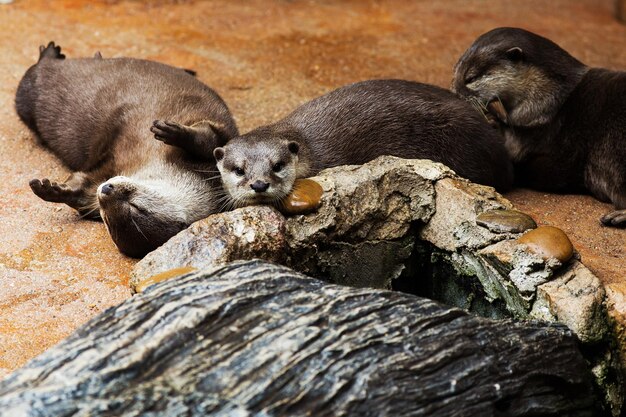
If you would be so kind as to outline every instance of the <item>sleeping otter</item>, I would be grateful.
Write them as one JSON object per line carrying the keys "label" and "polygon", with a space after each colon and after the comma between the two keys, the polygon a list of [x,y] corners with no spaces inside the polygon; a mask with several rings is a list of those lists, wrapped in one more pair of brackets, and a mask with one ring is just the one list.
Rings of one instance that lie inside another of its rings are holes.
{"label": "sleeping otter", "polygon": [[39,61],[28,70],[19,85],[15,101],[19,117],[73,172],[65,182],[59,183],[44,179],[29,182],[33,192],[46,201],[64,203],[77,210],[85,217],[102,218],[120,251],[130,256],[139,257],[154,249],[191,223],[217,211],[216,192],[210,180],[217,173],[212,154],[213,149],[237,134],[236,125],[225,103],[217,94],[186,71],[155,62],[129,58],[103,59],[98,53],[94,58],[66,60],[59,47],[51,43],[46,47],[40,47]]}
{"label": "sleeping otter", "polygon": [[612,202],[617,209],[601,218],[601,222],[607,226],[626,227],[626,73],[587,67],[550,40],[522,29],[512,28],[498,28],[481,35],[462,56],[456,65],[452,87],[459,95],[466,97],[488,112],[499,125],[505,137],[505,145],[516,167],[516,180],[522,185],[541,190],[563,192],[580,192],[586,190],[602,201]]}
{"label": "sleeping otter", "polygon": [[425,158],[444,163],[458,174],[475,182],[493,186],[500,190],[508,189],[512,181],[512,169],[500,137],[471,106],[448,91],[438,87],[403,80],[369,80],[342,87],[302,105],[285,118],[271,125],[260,127],[246,134],[230,140],[225,146],[216,148],[214,152],[224,188],[230,194],[232,207],[260,203],[277,203],[291,191],[295,179],[314,175],[323,169],[340,165],[362,164],[382,155],[389,155],[411,159]]}

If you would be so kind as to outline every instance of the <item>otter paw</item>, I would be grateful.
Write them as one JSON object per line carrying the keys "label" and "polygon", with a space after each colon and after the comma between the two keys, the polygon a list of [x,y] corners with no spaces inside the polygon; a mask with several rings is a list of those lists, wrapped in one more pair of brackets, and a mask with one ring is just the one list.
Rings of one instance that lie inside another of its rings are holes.
{"label": "otter paw", "polygon": [[156,139],[169,145],[176,146],[181,146],[182,143],[189,140],[189,133],[186,127],[175,122],[164,121],[160,120],[155,120],[152,127],[150,129]]}
{"label": "otter paw", "polygon": [[67,184],[52,182],[48,179],[34,179],[29,182],[29,184],[33,192],[42,199],[46,201],[64,203],[74,199],[81,191],[70,188]]}
{"label": "otter paw", "polygon": [[621,210],[616,210],[607,214],[600,219],[602,224],[606,226],[623,228],[626,227],[626,208]]}
{"label": "otter paw", "polygon": [[65,59],[65,55],[61,53],[61,46],[56,46],[54,42],[48,42],[50,43],[46,46],[41,45],[39,48],[40,55],[39,60],[46,58],[57,59]]}

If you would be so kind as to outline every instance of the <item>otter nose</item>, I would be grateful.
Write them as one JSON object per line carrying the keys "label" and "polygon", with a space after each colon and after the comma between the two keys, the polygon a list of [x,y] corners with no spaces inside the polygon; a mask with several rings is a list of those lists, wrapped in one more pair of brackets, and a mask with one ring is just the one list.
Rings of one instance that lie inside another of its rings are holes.
{"label": "otter nose", "polygon": [[264,192],[268,189],[270,184],[259,180],[258,180],[249,186],[257,193]]}
{"label": "otter nose", "polygon": [[105,195],[109,195],[113,192],[114,188],[114,186],[113,185],[109,183],[106,183],[102,185],[100,189],[100,192]]}

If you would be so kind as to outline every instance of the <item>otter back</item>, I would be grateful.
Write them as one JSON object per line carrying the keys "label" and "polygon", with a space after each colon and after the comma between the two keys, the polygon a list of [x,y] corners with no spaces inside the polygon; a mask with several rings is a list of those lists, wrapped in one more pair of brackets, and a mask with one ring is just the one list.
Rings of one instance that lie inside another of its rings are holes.
{"label": "otter back", "polygon": [[222,148],[215,149],[224,186],[234,199],[245,204],[273,200],[288,193],[295,178],[313,175],[325,168],[348,164],[362,164],[384,154],[411,159],[429,159],[446,164],[458,174],[475,182],[493,186],[500,190],[508,190],[512,181],[512,168],[501,137],[471,105],[442,88],[410,81],[394,80],[371,80],[345,86],[302,105],[284,119],[274,124],[256,129],[230,141]]}

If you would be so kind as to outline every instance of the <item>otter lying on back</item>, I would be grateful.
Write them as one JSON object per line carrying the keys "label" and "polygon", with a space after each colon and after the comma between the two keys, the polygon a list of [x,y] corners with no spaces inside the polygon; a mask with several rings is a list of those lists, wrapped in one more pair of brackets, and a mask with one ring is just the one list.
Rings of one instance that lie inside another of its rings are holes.
{"label": "otter lying on back", "polygon": [[41,46],[39,62],[27,71],[19,85],[16,97],[16,109],[21,119],[74,173],[63,183],[37,179],[29,182],[33,192],[46,201],[65,203],[87,217],[102,218],[119,250],[130,256],[143,256],[195,221],[217,211],[217,196],[211,183],[207,182],[216,171],[212,153],[214,148],[237,134],[237,128],[226,105],[216,93],[184,70],[153,62],[129,58],[103,59],[98,53],[94,58],[65,60],[58,47],[51,43],[46,47]]}
{"label": "otter lying on back", "polygon": [[505,145],[516,167],[516,180],[529,187],[547,191],[574,192],[589,191],[599,200],[612,202],[617,209],[600,219],[607,226],[626,227],[626,73],[587,67],[550,40],[527,31],[514,28],[498,28],[481,35],[456,63],[453,90],[475,102],[495,117],[505,137]]}
{"label": "otter lying on back", "polygon": [[403,80],[370,80],[342,87],[301,106],[279,122],[258,128],[244,135],[230,140],[224,147],[216,148],[214,153],[225,190],[230,194],[233,206],[277,202],[290,192],[295,179],[314,175],[323,169],[340,165],[362,164],[382,155],[390,155],[410,159],[429,159],[446,164],[458,174],[475,182],[493,186],[500,190],[508,189],[512,181],[512,168],[498,133],[486,123],[480,113],[448,91],[438,87]]}

